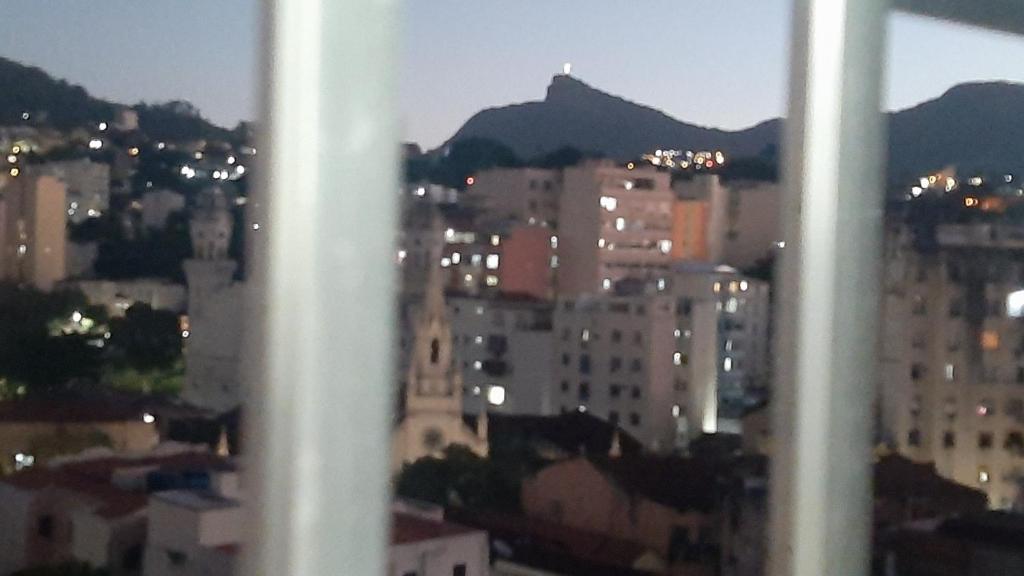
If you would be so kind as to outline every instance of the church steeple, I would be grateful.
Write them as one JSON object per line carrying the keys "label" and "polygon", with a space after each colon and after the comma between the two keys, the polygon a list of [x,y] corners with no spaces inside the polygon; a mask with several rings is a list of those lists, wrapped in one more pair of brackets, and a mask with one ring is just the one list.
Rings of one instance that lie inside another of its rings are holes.
{"label": "church steeple", "polygon": [[415,333],[406,392],[406,410],[422,410],[461,413],[461,402],[462,386],[461,375],[453,354],[451,328],[446,305],[440,264],[443,235],[439,216],[435,213],[432,230],[436,244],[428,259],[427,282],[422,305],[414,325]]}

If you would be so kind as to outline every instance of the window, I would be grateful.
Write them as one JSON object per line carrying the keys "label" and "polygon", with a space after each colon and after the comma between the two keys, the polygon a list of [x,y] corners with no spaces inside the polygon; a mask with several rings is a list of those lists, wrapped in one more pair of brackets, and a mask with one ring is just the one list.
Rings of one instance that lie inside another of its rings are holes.
{"label": "window", "polygon": [[40,537],[48,540],[52,540],[54,535],[54,517],[50,515],[39,516],[37,523],[37,533]]}
{"label": "window", "polygon": [[643,371],[643,364],[641,359],[636,358],[631,361],[630,370],[635,373]]}
{"label": "window", "polygon": [[630,414],[630,424],[634,426],[639,426],[641,422],[641,418],[639,414],[634,412]]}
{"label": "window", "polygon": [[590,400],[590,387],[588,382],[582,382],[579,384],[578,395],[579,399],[581,402]]}
{"label": "window", "polygon": [[466,564],[458,564],[453,567],[452,576],[467,576],[467,568]]}
{"label": "window", "polygon": [[634,331],[633,338],[633,344],[638,345],[642,345],[644,340],[642,331]]}
{"label": "window", "polygon": [[609,423],[613,426],[617,426],[619,422],[620,417],[618,412],[614,410],[609,411],[608,419]]}
{"label": "window", "polygon": [[569,354],[562,353],[561,362],[563,366],[568,366],[571,361],[571,358]]}
{"label": "window", "polygon": [[912,429],[908,432],[907,443],[909,446],[916,447],[920,446],[921,442],[921,435],[919,429]]}
{"label": "window", "polygon": [[620,397],[622,389],[621,385],[616,384],[612,384],[609,388],[609,393],[611,398],[615,399]]}
{"label": "window", "polygon": [[622,332],[617,329],[611,331],[611,342],[616,343],[621,342],[622,338]]}
{"label": "window", "polygon": [[1012,431],[1007,434],[1004,445],[1004,448],[1009,451],[1014,452],[1019,454],[1024,451],[1024,435],[1019,431]]}
{"label": "window", "polygon": [[567,380],[562,380],[560,384],[560,388],[562,392],[568,392],[569,388],[569,384]]}
{"label": "window", "polygon": [[946,431],[943,435],[943,446],[946,448],[951,448],[955,447],[955,433],[952,431]]}
{"label": "window", "polygon": [[991,449],[993,445],[993,434],[990,432],[980,432],[978,438],[978,447],[983,450]]}
{"label": "window", "polygon": [[619,372],[622,366],[622,361],[621,357],[611,357],[609,364],[609,371],[613,373]]}
{"label": "window", "polygon": [[581,354],[579,358],[579,372],[582,374],[590,374],[590,358],[589,354]]}
{"label": "window", "polygon": [[633,386],[631,392],[631,397],[634,399],[639,399],[641,396],[641,390],[639,386]]}

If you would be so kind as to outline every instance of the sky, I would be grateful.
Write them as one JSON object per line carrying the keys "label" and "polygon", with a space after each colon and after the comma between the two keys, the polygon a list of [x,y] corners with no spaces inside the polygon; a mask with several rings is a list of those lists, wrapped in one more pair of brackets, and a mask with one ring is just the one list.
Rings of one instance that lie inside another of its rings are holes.
{"label": "sky", "polygon": [[[404,17],[400,105],[405,139],[432,148],[446,139],[472,114],[484,108],[543,98],[547,84],[564,62],[572,62],[573,75],[597,88],[659,109],[684,121],[729,129],[745,127],[785,113],[789,23],[788,0],[731,0],[678,2],[566,0],[408,0]],[[260,1],[254,0],[4,0],[4,15],[0,22],[0,56],[31,64],[83,86],[95,95],[121,102],[190,100],[214,121],[227,126],[256,116]],[[886,108],[899,109],[936,97],[956,83],[980,80],[1024,81],[1024,39],[901,15],[891,17]]]}

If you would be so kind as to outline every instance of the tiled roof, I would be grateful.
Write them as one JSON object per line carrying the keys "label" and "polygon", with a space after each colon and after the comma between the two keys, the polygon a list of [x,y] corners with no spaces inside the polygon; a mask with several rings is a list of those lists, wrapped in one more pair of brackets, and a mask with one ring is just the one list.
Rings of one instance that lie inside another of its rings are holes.
{"label": "tiled roof", "polygon": [[478,532],[478,530],[450,522],[432,520],[414,515],[396,512],[392,514],[391,544],[397,545],[430,540]]}
{"label": "tiled roof", "polygon": [[721,461],[669,456],[644,455],[618,458],[599,457],[589,459],[597,468],[609,476],[622,489],[632,494],[636,494],[680,511],[696,510],[702,512],[710,512],[715,509],[722,486],[721,482],[725,471]]}

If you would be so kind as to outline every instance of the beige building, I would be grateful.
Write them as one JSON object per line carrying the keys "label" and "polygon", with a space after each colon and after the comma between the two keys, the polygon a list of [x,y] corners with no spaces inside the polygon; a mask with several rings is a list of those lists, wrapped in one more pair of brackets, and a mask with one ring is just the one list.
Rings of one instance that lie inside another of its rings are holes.
{"label": "beige building", "polygon": [[717,175],[708,174],[695,176],[689,180],[680,180],[673,186],[680,202],[706,202],[707,218],[704,230],[706,234],[706,260],[715,263],[723,263],[740,268],[746,268],[772,254],[781,238],[781,191],[778,183],[757,181],[732,181],[724,184]]}
{"label": "beige building", "polygon": [[670,185],[670,174],[650,168],[631,169],[605,161],[588,162],[563,170],[563,188],[558,221],[558,241],[559,261],[557,273],[557,286],[560,294],[569,296],[610,290],[615,282],[625,278],[657,279],[666,277],[672,259],[673,207],[676,197]]}
{"label": "beige building", "polygon": [[717,562],[718,524],[715,471],[708,463],[676,458],[616,458],[599,456],[590,458],[582,457],[551,464],[523,482],[521,499],[525,513],[530,517],[635,543],[655,553],[671,574],[712,575]]}
{"label": "beige building", "polygon": [[883,433],[899,452],[917,461],[934,462],[938,473],[957,482],[984,491],[993,507],[1006,508],[1021,496],[1024,485],[1024,340],[1021,333],[1024,299],[1024,229],[1007,225],[978,223],[972,224],[939,224],[925,242],[901,225],[891,228],[888,235],[882,323],[880,412]]}
{"label": "beige building", "polygon": [[67,221],[79,224],[87,219],[101,216],[109,207],[110,193],[110,165],[94,162],[87,158],[72,160],[51,162],[38,166],[39,173],[56,177],[66,185],[66,205]]}
{"label": "beige building", "polygon": [[561,176],[560,171],[536,168],[493,168],[473,175],[473,184],[467,187],[467,197],[481,207],[487,220],[510,220],[523,224],[545,224],[553,227],[558,225],[561,188]]}
{"label": "beige building", "polygon": [[66,273],[66,187],[57,177],[22,173],[17,177],[8,179],[6,185],[0,188],[3,220],[0,224],[0,279],[27,283],[45,291],[51,290],[56,282],[64,278]]}

